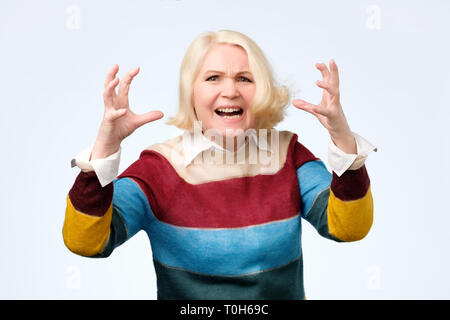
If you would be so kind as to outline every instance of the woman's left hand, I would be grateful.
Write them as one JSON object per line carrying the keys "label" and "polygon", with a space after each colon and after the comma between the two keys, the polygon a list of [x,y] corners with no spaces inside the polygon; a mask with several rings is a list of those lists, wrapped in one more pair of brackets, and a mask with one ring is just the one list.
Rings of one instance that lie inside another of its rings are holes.
{"label": "woman's left hand", "polygon": [[323,79],[322,81],[317,80],[316,83],[320,88],[324,89],[321,102],[317,105],[308,102],[300,99],[294,99],[292,103],[297,108],[308,112],[314,115],[329,132],[331,138],[337,146],[347,153],[356,153],[356,144],[340,103],[339,78],[337,65],[333,59],[330,62],[330,71],[324,63],[317,63],[316,66],[321,72]]}

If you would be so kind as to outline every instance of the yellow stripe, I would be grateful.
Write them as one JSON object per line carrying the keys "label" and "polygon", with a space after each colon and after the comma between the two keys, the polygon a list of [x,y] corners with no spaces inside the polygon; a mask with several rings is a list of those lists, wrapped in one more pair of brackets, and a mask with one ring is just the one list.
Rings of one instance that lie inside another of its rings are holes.
{"label": "yellow stripe", "polygon": [[69,196],[67,196],[67,204],[63,229],[63,236],[64,242],[68,249],[77,254],[84,256],[92,256],[102,251],[106,245],[108,241],[110,233],[110,228],[112,216],[112,202],[104,216],[101,217],[91,216],[76,210],[70,200]]}
{"label": "yellow stripe", "polygon": [[363,239],[369,231],[373,222],[373,200],[370,185],[365,196],[357,200],[348,201],[344,201],[336,197],[330,189],[330,193],[327,210],[327,214],[329,233],[343,241],[355,241]]}

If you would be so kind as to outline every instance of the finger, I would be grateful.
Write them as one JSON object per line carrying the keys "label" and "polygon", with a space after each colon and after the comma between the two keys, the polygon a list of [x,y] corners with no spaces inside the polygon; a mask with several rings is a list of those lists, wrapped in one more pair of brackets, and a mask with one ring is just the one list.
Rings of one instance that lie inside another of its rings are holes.
{"label": "finger", "polygon": [[330,77],[331,83],[332,83],[336,86],[340,85],[339,84],[339,77],[337,64],[335,63],[334,59],[331,59],[330,62]]}
{"label": "finger", "polygon": [[319,69],[322,75],[323,79],[324,80],[328,80],[330,74],[328,69],[326,65],[323,63],[317,63],[316,65],[317,69]]}
{"label": "finger", "polygon": [[165,115],[160,111],[153,111],[143,114],[137,116],[137,120],[136,123],[137,127],[139,127],[145,124],[159,119],[163,117]]}
{"label": "finger", "polygon": [[318,105],[315,105],[300,99],[296,99],[292,101],[293,105],[299,109],[303,110],[316,116],[318,114],[323,114],[322,111]]}
{"label": "finger", "polygon": [[337,95],[338,91],[338,89],[332,84],[328,82],[324,81],[317,80],[316,83],[316,85],[325,90],[331,95]]}
{"label": "finger", "polygon": [[122,80],[122,81],[119,86],[118,93],[118,95],[125,96],[127,96],[129,91],[129,88],[133,78],[136,76],[139,71],[139,67],[129,71],[124,77]]}
{"label": "finger", "polygon": [[104,86],[106,90],[107,85],[114,79],[118,71],[119,67],[116,63],[110,70],[107,75],[106,78],[104,85]]}
{"label": "finger", "polygon": [[119,82],[119,78],[114,78],[106,87],[103,96],[105,104],[106,105],[111,106],[113,102],[114,97],[116,96],[115,89],[115,88]]}

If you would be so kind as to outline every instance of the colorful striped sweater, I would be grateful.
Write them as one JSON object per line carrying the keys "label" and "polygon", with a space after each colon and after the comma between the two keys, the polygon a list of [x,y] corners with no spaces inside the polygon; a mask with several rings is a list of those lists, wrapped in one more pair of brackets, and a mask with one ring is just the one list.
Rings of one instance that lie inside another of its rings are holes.
{"label": "colorful striped sweater", "polygon": [[279,131],[279,150],[271,156],[277,157],[277,166],[263,169],[261,164],[228,164],[218,163],[183,166],[182,136],[152,145],[141,153],[139,158],[111,183],[102,188],[94,171],[80,172],[67,197],[63,236],[66,246],[74,253],[88,257],[107,257],[119,246],[141,230],[145,231],[150,239],[157,282],[157,299],[304,299],[303,272],[301,237],[303,220],[307,220],[324,237],[338,242],[360,240],[370,231],[373,218],[373,203],[369,178],[365,164],[355,170],[347,170],[341,176],[329,172],[323,162],[298,141],[298,135],[288,131]]}

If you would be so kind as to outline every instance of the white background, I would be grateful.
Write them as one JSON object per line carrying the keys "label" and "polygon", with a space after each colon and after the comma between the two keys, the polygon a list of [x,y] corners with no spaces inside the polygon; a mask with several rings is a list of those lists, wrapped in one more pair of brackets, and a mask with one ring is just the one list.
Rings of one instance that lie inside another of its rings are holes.
{"label": "white background", "polygon": [[[295,96],[318,104],[322,91],[314,82],[322,77],[313,64],[335,59],[340,70],[342,104],[351,129],[378,147],[378,152],[370,154],[366,162],[374,200],[374,223],[368,236],[360,242],[338,243],[324,239],[305,221],[303,225],[304,280],[307,299],[450,299],[450,211],[447,199],[450,188],[449,151],[449,51],[450,3],[446,1],[279,1],[154,0],[150,1],[2,1],[0,5],[1,176],[0,183],[0,299],[156,299],[156,281],[149,242],[144,232],[140,232],[106,259],[91,259],[74,255],[63,245],[62,232],[67,195],[80,169],[70,167],[70,160],[83,149],[94,142],[103,113],[103,84],[107,71],[116,63],[120,65],[119,78],[130,68],[142,67],[130,90],[131,109],[138,113],[161,109],[166,117],[139,129],[122,143],[121,172],[137,159],[141,151],[151,144],[164,141],[182,132],[163,123],[177,111],[179,69],[188,45],[202,32],[229,29],[245,33],[261,47],[273,67],[277,80],[296,89]],[[296,132],[301,142],[326,163],[329,134],[315,117],[290,105],[287,118],[276,128]]]}

